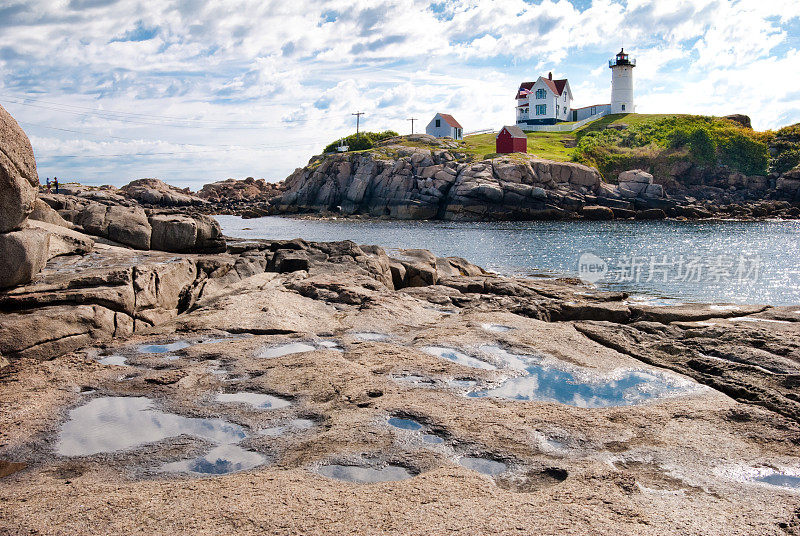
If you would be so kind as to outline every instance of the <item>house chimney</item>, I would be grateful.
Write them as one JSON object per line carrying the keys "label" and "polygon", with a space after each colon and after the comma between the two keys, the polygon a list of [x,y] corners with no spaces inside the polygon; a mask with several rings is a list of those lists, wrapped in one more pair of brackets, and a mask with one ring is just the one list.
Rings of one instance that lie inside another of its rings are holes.
{"label": "house chimney", "polygon": [[552,72],[549,72],[549,80],[552,80],[553,79],[553,75]]}

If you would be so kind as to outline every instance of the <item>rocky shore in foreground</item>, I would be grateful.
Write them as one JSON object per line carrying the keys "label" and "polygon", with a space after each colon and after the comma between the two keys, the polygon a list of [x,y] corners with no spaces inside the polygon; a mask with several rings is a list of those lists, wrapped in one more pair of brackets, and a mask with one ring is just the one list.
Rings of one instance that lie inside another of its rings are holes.
{"label": "rocky shore in foreground", "polygon": [[410,250],[391,256],[378,247],[339,242],[228,241],[225,253],[177,254],[97,244],[88,254],[55,257],[30,284],[0,292],[0,348],[5,360],[0,376],[0,533],[173,533],[176,527],[198,533],[336,534],[343,532],[553,534],[563,531],[604,534],[791,534],[797,531],[800,497],[790,488],[758,482],[759,474],[793,474],[800,437],[800,404],[795,393],[800,372],[800,307],[701,305],[661,307],[630,303],[625,294],[600,292],[570,280],[540,280],[500,277],[458,258],[438,258],[426,251]]}

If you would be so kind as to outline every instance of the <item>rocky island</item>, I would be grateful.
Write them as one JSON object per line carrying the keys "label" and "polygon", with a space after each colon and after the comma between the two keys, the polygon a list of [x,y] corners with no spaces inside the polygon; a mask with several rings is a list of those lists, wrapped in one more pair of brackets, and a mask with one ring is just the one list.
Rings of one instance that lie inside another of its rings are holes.
{"label": "rocky island", "polygon": [[[13,120],[0,108],[0,204],[3,209],[0,314],[0,534],[374,534],[799,534],[800,358],[800,308],[701,303],[665,308],[632,303],[624,293],[600,291],[575,280],[501,277],[459,258],[440,258],[423,249],[389,253],[375,245],[225,238],[211,214],[221,203],[236,211],[237,182],[211,187],[201,197],[154,180],[138,181],[121,189],[67,186],[62,193],[37,195],[38,179],[30,143]],[[675,211],[645,172],[633,172],[611,187],[592,168],[525,157],[466,163],[455,147],[439,147],[422,137],[407,140],[420,147],[385,145],[386,158],[349,153],[313,162],[275,189],[252,182],[244,186],[265,197],[245,210],[313,211],[400,217],[564,217],[565,213],[601,218],[603,206],[615,216],[650,217],[648,210]]]}

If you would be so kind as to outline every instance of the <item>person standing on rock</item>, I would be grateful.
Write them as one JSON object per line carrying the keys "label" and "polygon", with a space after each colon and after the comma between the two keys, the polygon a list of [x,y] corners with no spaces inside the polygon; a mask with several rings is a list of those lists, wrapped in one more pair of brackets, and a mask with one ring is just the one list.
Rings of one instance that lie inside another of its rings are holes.
{"label": "person standing on rock", "polygon": [[46,180],[46,187],[48,194],[51,193],[51,182],[49,176]]}
{"label": "person standing on rock", "polygon": [[59,191],[59,185],[57,177],[54,177],[53,179],[53,183],[56,195]]}

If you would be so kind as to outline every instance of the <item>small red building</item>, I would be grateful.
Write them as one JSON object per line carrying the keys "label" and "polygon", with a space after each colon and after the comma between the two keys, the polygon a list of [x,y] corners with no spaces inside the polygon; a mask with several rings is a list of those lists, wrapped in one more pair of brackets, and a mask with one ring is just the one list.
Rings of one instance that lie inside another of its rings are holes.
{"label": "small red building", "polygon": [[504,126],[496,136],[496,152],[499,154],[506,154],[518,152],[521,153],[527,153],[527,135],[517,126]]}

